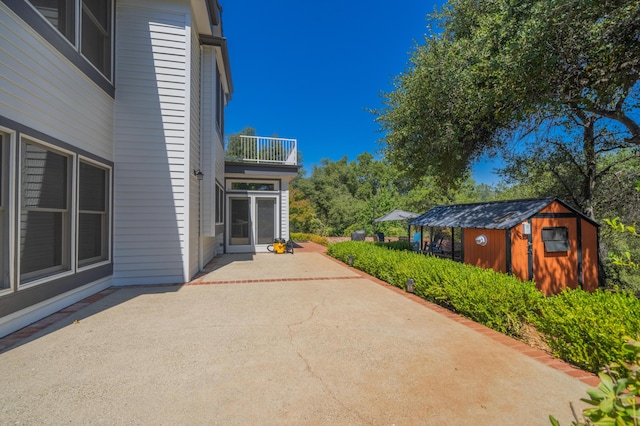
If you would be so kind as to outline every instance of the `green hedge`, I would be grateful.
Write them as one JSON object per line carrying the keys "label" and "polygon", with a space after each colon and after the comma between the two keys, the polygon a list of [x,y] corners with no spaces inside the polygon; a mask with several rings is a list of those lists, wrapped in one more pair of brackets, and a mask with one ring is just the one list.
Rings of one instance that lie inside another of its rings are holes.
{"label": "green hedge", "polygon": [[390,250],[381,245],[363,242],[345,242],[330,245],[326,253],[346,263],[353,255],[353,266],[395,286],[405,289],[407,280],[413,278],[417,295],[503,333],[518,338],[522,337],[525,325],[534,324],[556,356],[573,364],[594,372],[620,357],[620,349],[627,338],[637,338],[640,334],[640,301],[630,293],[601,291],[590,293],[579,290],[566,291],[557,296],[547,297],[535,289],[534,282],[523,282],[512,276],[444,259],[416,254],[411,252]]}
{"label": "green hedge", "polygon": [[375,242],[375,245],[378,246],[384,247],[392,250],[405,251],[413,251],[413,247],[411,243],[406,241],[401,241],[397,240],[399,241],[385,242]]}
{"label": "green hedge", "polygon": [[570,290],[553,297],[548,298],[541,307],[540,314],[533,323],[544,336],[554,355],[595,373],[604,366],[620,359],[623,345],[628,339],[640,337],[640,301],[633,293],[602,290],[591,293],[580,290]]}
{"label": "green hedge", "polygon": [[328,246],[329,242],[327,238],[315,234],[299,233],[295,233],[291,232],[290,235],[290,239],[296,242],[313,242],[324,246]]}

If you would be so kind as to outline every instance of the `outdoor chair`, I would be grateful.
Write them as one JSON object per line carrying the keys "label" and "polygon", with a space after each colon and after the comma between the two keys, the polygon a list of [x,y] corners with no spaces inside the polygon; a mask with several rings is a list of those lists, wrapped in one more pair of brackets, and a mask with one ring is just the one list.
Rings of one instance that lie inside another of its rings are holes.
{"label": "outdoor chair", "polygon": [[378,241],[381,242],[385,242],[385,236],[383,232],[377,232],[374,237],[377,237]]}
{"label": "outdoor chair", "polygon": [[436,237],[436,239],[430,243],[426,252],[430,254],[442,253],[442,243],[444,239],[444,237]]}

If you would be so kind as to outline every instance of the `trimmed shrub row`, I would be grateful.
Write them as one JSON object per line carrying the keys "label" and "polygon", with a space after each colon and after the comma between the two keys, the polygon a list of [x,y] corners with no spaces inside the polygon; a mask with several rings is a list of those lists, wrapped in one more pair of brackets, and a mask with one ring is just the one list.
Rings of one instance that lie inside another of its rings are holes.
{"label": "trimmed shrub row", "polygon": [[546,299],[540,307],[540,314],[535,318],[534,325],[545,338],[554,355],[592,372],[596,372],[606,365],[623,359],[623,344],[630,339],[637,339],[640,335],[640,301],[633,293],[602,290],[591,293],[580,290],[571,290]]}
{"label": "trimmed shrub row", "polygon": [[385,242],[375,242],[375,245],[378,246],[384,247],[392,250],[407,251],[412,251],[413,247],[410,242],[406,241],[401,241],[397,240],[399,241]]}
{"label": "trimmed shrub row", "polygon": [[537,290],[533,282],[523,282],[512,276],[444,259],[416,254],[412,252],[390,250],[381,245],[362,242],[344,242],[330,245],[327,251],[329,255],[346,263],[353,255],[353,266],[394,286],[404,289],[409,278],[414,280],[415,292],[418,296],[433,302],[502,333],[522,339],[527,325],[533,324],[542,335],[554,355],[582,368],[595,372],[621,357],[620,349],[626,340],[640,336],[640,301],[630,293],[601,291],[590,293],[579,290],[565,291],[559,295],[547,298]]}

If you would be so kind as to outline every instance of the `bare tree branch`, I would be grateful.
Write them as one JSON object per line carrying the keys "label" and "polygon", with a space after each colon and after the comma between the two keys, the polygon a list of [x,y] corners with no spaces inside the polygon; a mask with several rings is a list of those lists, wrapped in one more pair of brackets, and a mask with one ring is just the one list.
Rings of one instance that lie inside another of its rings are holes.
{"label": "bare tree branch", "polygon": [[603,176],[607,174],[610,169],[626,162],[634,159],[638,159],[638,157],[634,155],[631,155],[615,162],[609,165],[596,174],[596,179],[598,179]]}
{"label": "bare tree branch", "polygon": [[589,112],[599,115],[603,117],[617,121],[623,125],[631,134],[631,136],[624,139],[626,143],[636,145],[640,145],[640,126],[635,120],[624,113],[621,109],[612,111],[608,110],[593,108],[595,109],[588,109]]}

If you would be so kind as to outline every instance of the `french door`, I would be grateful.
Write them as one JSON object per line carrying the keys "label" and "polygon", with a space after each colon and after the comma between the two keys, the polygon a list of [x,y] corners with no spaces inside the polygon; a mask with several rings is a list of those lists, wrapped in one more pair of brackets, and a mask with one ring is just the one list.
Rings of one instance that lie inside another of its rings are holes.
{"label": "french door", "polygon": [[229,253],[260,252],[264,252],[269,244],[273,243],[274,238],[278,237],[279,231],[278,196],[254,195],[239,195],[229,194],[228,199],[228,216],[227,245]]}

